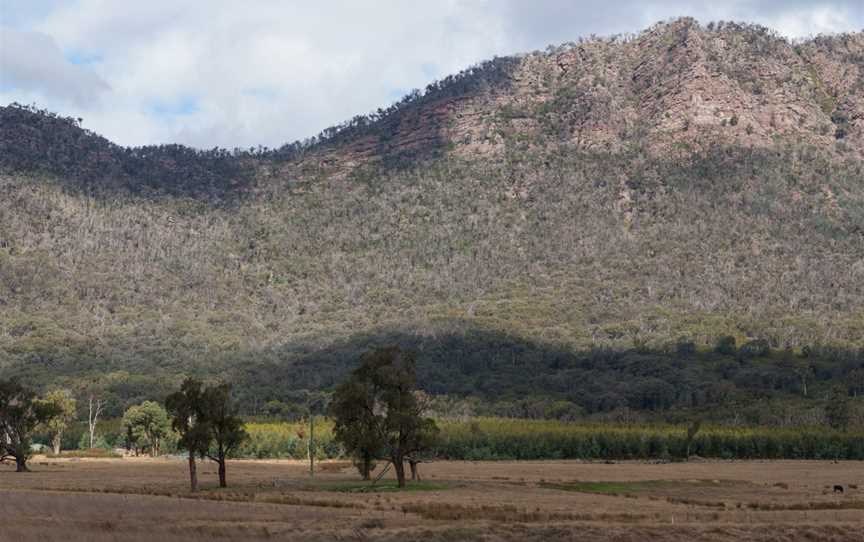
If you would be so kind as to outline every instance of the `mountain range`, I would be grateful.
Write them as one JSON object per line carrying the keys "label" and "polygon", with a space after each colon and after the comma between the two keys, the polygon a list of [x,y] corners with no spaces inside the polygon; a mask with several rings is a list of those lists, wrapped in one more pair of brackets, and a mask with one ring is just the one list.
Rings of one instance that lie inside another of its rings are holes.
{"label": "mountain range", "polygon": [[637,35],[584,39],[538,52],[491,60],[407,95],[401,102],[276,149],[197,150],[175,144],[126,149],[81,128],[81,121],[16,104],[0,108],[0,373],[43,385],[80,386],[97,380],[111,393],[117,410],[143,398],[163,396],[186,373],[234,381],[249,413],[290,412],[314,394],[331,389],[366,347],[394,342],[418,350],[421,384],[447,408],[508,415],[574,417],[636,410],[668,416],[691,408],[733,417],[753,405],[755,421],[788,419],[791,411],[804,423],[817,421],[822,402],[838,385],[852,396],[864,392],[864,289],[864,33],[790,41],[760,26],[679,19],[655,25]]}

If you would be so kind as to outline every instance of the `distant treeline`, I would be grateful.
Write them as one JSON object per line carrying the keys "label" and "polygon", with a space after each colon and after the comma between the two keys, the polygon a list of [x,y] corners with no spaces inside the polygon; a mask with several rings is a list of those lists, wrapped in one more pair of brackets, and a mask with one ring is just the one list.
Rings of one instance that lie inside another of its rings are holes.
{"label": "distant treeline", "polygon": [[[440,439],[429,458],[460,460],[618,459],[651,460],[680,460],[687,457],[687,426],[590,425],[561,422],[496,418],[476,418],[462,421],[439,420]],[[690,455],[716,459],[829,459],[864,460],[864,430],[847,432],[815,427],[795,430],[751,427],[740,428],[709,426],[697,432],[691,442]],[[245,425],[250,437],[237,452],[238,457],[263,459],[268,458],[304,459],[308,457],[308,425],[304,422],[255,422]],[[332,436],[332,422],[321,417],[316,420],[314,448],[317,459],[343,459],[345,453]],[[106,422],[100,443],[106,447],[123,447],[122,427],[118,422]],[[68,438],[75,441],[74,430]]]}
{"label": "distant treeline", "polygon": [[[630,426],[569,424],[560,422],[486,418],[480,418],[473,421],[442,423],[442,440],[436,452],[439,457],[454,459],[484,460],[489,459],[683,459],[688,457],[688,428],[683,426]],[[818,428],[791,430],[764,428],[740,428],[708,427],[696,433],[690,445],[690,454],[707,458],[736,459],[864,459],[864,432],[842,432]]]}

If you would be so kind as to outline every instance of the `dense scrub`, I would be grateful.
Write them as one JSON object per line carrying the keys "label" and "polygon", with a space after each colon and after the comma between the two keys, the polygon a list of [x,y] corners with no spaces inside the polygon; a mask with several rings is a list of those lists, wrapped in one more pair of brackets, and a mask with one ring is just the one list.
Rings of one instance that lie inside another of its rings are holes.
{"label": "dense scrub", "polygon": [[[481,419],[475,421],[442,424],[442,442],[436,452],[440,456],[455,459],[678,459],[687,457],[687,428],[670,426],[590,426],[508,419]],[[864,459],[864,432],[845,433],[815,428],[794,430],[710,427],[698,432],[691,445],[691,454],[708,458],[745,459]]]}
{"label": "dense scrub", "polygon": [[[431,455],[443,459],[483,460],[528,459],[680,459],[686,456],[686,426],[643,426],[583,425],[558,422],[487,418],[464,421],[439,422],[442,437]],[[692,444],[691,454],[707,458],[744,459],[864,459],[864,434],[859,431],[846,433],[815,428],[796,430],[709,427],[697,434]],[[308,457],[307,444],[303,424],[251,424],[246,427],[251,436],[240,453],[245,456],[259,458],[276,457],[302,459]],[[321,459],[341,457],[341,450],[333,440],[329,424],[322,424],[320,432],[316,427],[316,456]]]}
{"label": "dense scrub", "polygon": [[[468,460],[599,459],[681,459],[686,456],[687,430],[686,426],[597,424],[577,424],[565,422],[499,418],[475,418],[462,421],[439,420],[440,440],[430,455],[440,459]],[[841,459],[864,460],[864,434],[861,430],[845,432],[816,427],[796,429],[709,426],[701,430],[692,442],[691,455],[707,458],[736,459]],[[245,425],[250,437],[237,452],[238,457],[265,459],[269,458],[306,459],[309,452],[308,427],[307,423],[258,422]],[[344,458],[343,450],[333,437],[331,420],[317,419],[313,451],[317,459]],[[120,433],[107,436],[117,447],[123,447]]]}
{"label": "dense scrub", "polygon": [[[316,183],[277,187],[236,208],[214,208],[193,199],[110,199],[66,191],[42,178],[3,176],[0,212],[0,374],[22,376],[34,383],[72,386],[98,376],[115,397],[115,414],[145,399],[162,399],[184,374],[218,375],[236,382],[246,414],[280,413],[306,401],[308,394],[331,388],[370,345],[396,343],[417,350],[421,386],[432,394],[499,403],[494,408],[472,407],[474,413],[542,417],[555,401],[568,401],[573,415],[629,409],[651,412],[730,405],[726,415],[739,415],[757,400],[766,407],[748,419],[753,423],[815,423],[832,387],[842,385],[850,396],[861,394],[862,346],[864,185],[859,162],[835,163],[813,149],[789,147],[773,152],[723,147],[673,161],[647,160],[642,155],[517,154],[501,169],[459,160],[441,161],[418,170],[355,177],[338,184]],[[514,181],[529,187],[526,196],[510,196]]]}

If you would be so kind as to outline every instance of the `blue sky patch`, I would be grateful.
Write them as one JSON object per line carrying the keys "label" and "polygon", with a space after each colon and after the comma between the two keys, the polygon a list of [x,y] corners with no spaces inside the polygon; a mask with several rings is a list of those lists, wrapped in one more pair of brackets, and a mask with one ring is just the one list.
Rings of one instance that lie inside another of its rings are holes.
{"label": "blue sky patch", "polygon": [[103,62],[103,58],[101,54],[84,51],[76,50],[64,52],[64,56],[67,61],[75,65],[90,65]]}
{"label": "blue sky patch", "polygon": [[388,94],[390,100],[395,101],[399,101],[411,91],[404,88],[395,88],[390,90]]}
{"label": "blue sky patch", "polygon": [[56,0],[0,0],[0,24],[6,25],[12,27],[20,27],[41,19],[47,16],[58,4]]}
{"label": "blue sky patch", "polygon": [[148,111],[156,116],[165,117],[181,116],[194,114],[200,110],[197,98],[190,96],[180,96],[173,99],[158,99],[151,101],[147,107]]}

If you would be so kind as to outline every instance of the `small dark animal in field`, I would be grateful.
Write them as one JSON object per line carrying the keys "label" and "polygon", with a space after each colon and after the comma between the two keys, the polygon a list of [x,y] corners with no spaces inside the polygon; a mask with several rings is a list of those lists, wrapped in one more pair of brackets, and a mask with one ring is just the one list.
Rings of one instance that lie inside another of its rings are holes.
{"label": "small dark animal in field", "polygon": [[836,493],[843,493],[844,491],[844,489],[842,485],[834,485],[833,488],[833,492]]}

